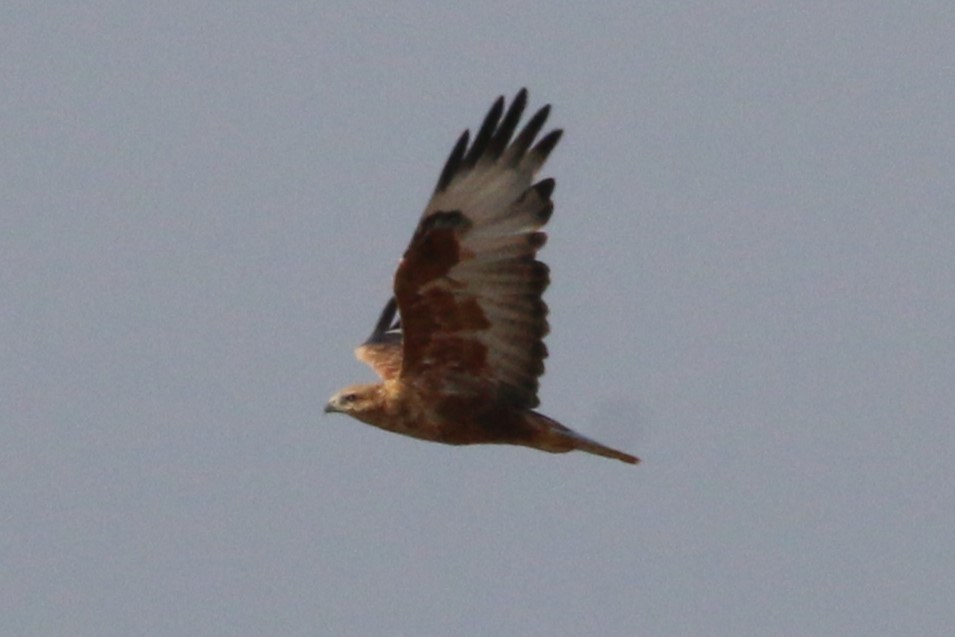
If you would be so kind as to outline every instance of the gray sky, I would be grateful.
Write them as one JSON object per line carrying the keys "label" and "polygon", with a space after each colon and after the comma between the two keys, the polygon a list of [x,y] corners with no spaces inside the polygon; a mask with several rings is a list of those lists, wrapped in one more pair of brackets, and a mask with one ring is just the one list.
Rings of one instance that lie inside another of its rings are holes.
{"label": "gray sky", "polygon": [[[0,634],[14,636],[245,635],[949,635],[955,620],[955,258],[955,4],[940,1],[812,3],[396,3],[329,8],[333,3],[6,3],[0,11],[0,179]],[[544,412],[593,437],[643,457],[638,468],[579,453],[559,457],[515,447],[443,447],[396,436],[320,411],[331,392],[373,375],[351,357],[389,293],[391,274],[457,134],[478,124],[493,99],[527,85],[533,108],[549,101],[565,137],[543,173],[559,181],[545,260],[552,266],[550,358],[541,391]]]}

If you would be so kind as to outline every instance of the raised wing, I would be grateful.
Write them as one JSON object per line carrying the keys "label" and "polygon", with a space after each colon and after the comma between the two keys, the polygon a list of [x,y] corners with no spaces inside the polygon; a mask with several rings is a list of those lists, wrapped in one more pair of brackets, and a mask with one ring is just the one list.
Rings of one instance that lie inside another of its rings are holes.
{"label": "raised wing", "polygon": [[384,381],[396,377],[400,371],[402,355],[400,319],[396,318],[397,308],[396,298],[392,297],[385,306],[372,333],[366,341],[355,350],[356,358],[372,367]]}
{"label": "raised wing", "polygon": [[482,390],[488,388],[518,407],[536,407],[538,382],[547,352],[542,340],[548,331],[547,308],[540,297],[550,281],[548,267],[534,257],[547,238],[539,229],[548,221],[554,207],[550,198],[556,182],[549,178],[532,185],[532,181],[563,133],[556,129],[534,143],[548,116],[549,106],[539,109],[517,136],[513,137],[527,101],[526,89],[520,90],[505,114],[503,96],[495,102],[470,146],[468,130],[462,134],[445,165],[435,191],[396,272],[394,289],[402,320],[403,348],[400,377],[409,381],[428,383],[459,391],[477,382]]}

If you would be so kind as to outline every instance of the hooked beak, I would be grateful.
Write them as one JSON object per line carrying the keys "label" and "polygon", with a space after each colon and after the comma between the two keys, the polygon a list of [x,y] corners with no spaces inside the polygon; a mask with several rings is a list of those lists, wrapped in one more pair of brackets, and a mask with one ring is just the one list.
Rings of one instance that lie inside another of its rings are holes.
{"label": "hooked beak", "polygon": [[336,408],[332,402],[330,401],[325,405],[324,409],[324,413],[326,414],[339,412],[340,410]]}

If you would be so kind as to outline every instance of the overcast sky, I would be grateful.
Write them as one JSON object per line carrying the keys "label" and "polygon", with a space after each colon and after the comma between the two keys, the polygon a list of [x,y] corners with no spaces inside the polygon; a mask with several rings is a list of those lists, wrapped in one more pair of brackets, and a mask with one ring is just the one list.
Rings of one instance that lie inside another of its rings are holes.
{"label": "overcast sky", "polygon": [[[0,14],[0,630],[4,636],[632,635],[951,635],[955,610],[955,3],[943,2],[668,3],[598,2],[190,3],[5,3]],[[567,132],[542,175],[556,177],[555,212],[543,258],[552,266],[550,355],[541,410],[587,435],[645,459],[637,468],[585,454],[553,455],[512,447],[455,448],[403,438],[321,410],[334,390],[374,376],[351,356],[388,296],[392,273],[457,134],[478,125],[495,96],[529,88],[532,107],[553,103],[552,123]]]}

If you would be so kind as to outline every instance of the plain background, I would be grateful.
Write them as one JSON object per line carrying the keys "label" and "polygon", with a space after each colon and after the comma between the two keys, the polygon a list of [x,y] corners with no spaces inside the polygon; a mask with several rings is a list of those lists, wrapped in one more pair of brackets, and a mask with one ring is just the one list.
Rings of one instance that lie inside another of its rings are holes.
{"label": "plain background", "polygon": [[[0,33],[0,634],[5,636],[254,635],[951,635],[955,619],[955,9],[951,2],[490,3],[354,3],[3,3]],[[553,268],[549,370],[542,384],[543,411],[588,435],[643,457],[637,468],[583,454],[555,456],[515,447],[452,448],[407,439],[320,412],[334,390],[374,376],[351,356],[387,298],[394,268],[457,134],[477,126],[494,97],[529,87],[532,108],[548,103],[566,135],[543,173],[559,181],[545,259]]]}

